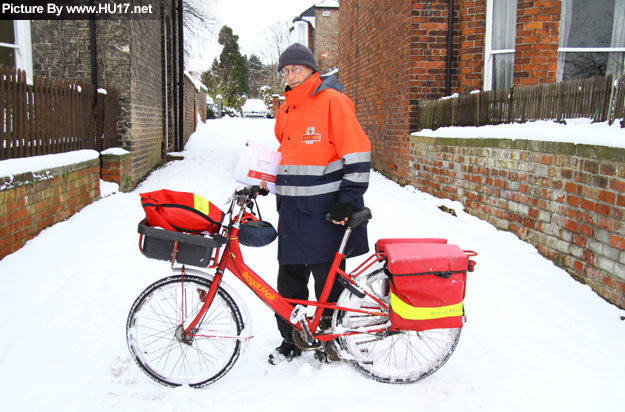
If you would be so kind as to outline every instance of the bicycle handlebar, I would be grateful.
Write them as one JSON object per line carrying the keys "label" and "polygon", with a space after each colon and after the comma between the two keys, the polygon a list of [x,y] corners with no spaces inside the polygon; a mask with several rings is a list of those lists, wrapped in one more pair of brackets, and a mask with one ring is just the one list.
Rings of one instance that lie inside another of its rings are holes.
{"label": "bicycle handlebar", "polygon": [[[355,209],[345,224],[352,229],[362,225],[364,228],[368,223],[368,221],[372,218],[372,214],[369,208],[363,207],[364,208]],[[247,203],[256,198],[259,194],[264,195],[258,185],[251,185],[235,191],[236,200]],[[324,217],[326,221],[331,221],[329,211]]]}

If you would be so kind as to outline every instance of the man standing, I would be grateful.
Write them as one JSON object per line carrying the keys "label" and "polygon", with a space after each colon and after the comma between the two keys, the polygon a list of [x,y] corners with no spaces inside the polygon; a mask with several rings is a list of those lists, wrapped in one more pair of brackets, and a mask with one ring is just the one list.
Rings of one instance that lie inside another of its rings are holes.
{"label": "man standing", "polygon": [[[308,300],[308,282],[311,272],[315,280],[315,293],[319,300],[328,273],[345,231],[344,223],[356,208],[364,207],[363,195],[368,188],[371,154],[370,141],[357,121],[353,102],[341,92],[342,87],[335,76],[321,77],[317,71],[317,64],[311,50],[295,42],[280,55],[278,70],[286,81],[285,101],[279,109],[276,119],[275,134],[281,146],[282,160],[277,174],[276,189],[279,218],[279,236],[278,251],[279,269],[277,287],[280,294],[286,298]],[[292,340],[292,327],[278,316],[278,327],[283,338],[282,345],[269,355],[269,362],[273,364],[299,356],[302,352]],[[357,256],[369,252],[365,227],[358,227],[353,231],[346,249],[351,252],[350,256]],[[335,303],[343,287],[336,281],[328,300]],[[332,310],[324,314],[323,322],[329,327]],[[332,222],[325,221],[324,217],[329,211]]]}

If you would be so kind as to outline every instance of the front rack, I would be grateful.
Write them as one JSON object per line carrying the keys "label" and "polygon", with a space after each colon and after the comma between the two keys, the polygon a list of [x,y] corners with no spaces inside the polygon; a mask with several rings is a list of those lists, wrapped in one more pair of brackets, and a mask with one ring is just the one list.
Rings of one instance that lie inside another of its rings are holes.
{"label": "front rack", "polygon": [[160,260],[176,262],[182,264],[205,268],[212,267],[211,262],[214,266],[219,247],[224,244],[226,239],[219,235],[209,235],[205,236],[176,232],[149,226],[144,218],[138,225],[138,233],[140,234],[139,247],[143,255],[149,258]]}

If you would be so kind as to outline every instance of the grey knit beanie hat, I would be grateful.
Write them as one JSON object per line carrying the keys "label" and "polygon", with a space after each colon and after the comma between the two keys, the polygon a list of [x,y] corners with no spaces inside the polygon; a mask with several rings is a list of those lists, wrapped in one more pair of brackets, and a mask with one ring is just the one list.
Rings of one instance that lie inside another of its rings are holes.
{"label": "grey knit beanie hat", "polygon": [[317,63],[313,54],[309,48],[299,43],[295,43],[290,46],[280,55],[279,59],[278,72],[279,72],[287,65],[301,65],[309,67],[315,72],[317,71]]}

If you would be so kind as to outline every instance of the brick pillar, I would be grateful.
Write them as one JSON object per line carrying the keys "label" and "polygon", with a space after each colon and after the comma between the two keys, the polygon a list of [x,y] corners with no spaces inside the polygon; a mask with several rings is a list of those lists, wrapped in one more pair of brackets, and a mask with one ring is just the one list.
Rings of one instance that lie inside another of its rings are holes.
{"label": "brick pillar", "polygon": [[273,118],[276,118],[277,116],[278,110],[281,102],[280,101],[280,96],[277,94],[273,94],[272,97],[272,108]]}
{"label": "brick pillar", "polygon": [[121,149],[116,148],[114,149],[109,149],[101,153],[101,176],[102,180],[117,183],[121,192],[130,192],[133,188],[131,173],[132,170],[131,153]]}
{"label": "brick pillar", "polygon": [[559,26],[561,11],[561,1],[550,1],[518,0],[517,17],[517,31],[514,75],[513,86],[520,86],[555,82],[556,78],[559,40]]}

